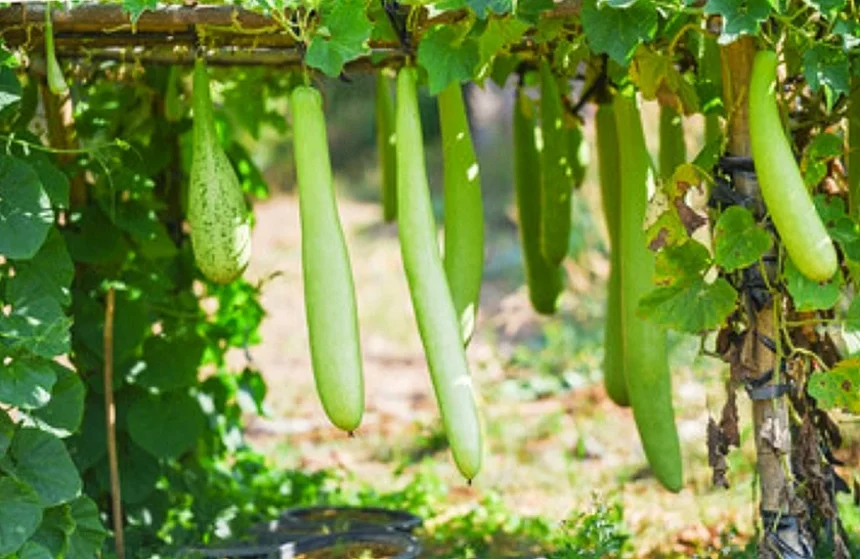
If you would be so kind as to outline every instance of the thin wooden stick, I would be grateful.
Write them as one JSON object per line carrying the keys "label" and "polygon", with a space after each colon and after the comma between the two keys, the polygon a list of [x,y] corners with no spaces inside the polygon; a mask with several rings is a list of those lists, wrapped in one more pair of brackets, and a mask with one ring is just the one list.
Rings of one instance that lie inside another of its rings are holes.
{"label": "thin wooden stick", "polygon": [[111,286],[107,292],[104,329],[104,392],[106,416],[107,447],[109,464],[113,521],[116,553],[119,559],[125,559],[124,535],[122,509],[120,479],[116,438],[116,412],[113,391],[113,349],[115,298],[115,289]]}

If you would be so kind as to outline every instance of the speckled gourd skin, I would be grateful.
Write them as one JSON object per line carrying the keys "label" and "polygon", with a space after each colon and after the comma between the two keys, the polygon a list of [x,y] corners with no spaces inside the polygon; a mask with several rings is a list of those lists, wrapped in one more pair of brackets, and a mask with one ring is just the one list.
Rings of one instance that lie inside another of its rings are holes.
{"label": "speckled gourd skin", "polygon": [[218,141],[212,109],[208,76],[205,64],[201,59],[195,63],[193,101],[194,116],[193,123],[193,148],[190,186],[188,192],[188,218],[191,228],[192,247],[197,265],[209,280],[219,283],[228,283],[242,274],[249,262],[251,251],[251,236],[250,217],[238,177]]}

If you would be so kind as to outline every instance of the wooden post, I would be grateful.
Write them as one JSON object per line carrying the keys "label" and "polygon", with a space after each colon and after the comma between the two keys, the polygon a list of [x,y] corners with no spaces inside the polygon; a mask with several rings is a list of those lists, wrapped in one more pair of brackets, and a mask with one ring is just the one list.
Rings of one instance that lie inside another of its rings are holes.
{"label": "wooden post", "polygon": [[[760,479],[762,519],[770,524],[793,516],[802,517],[803,509],[797,506],[790,467],[791,437],[786,396],[778,395],[774,398],[752,399],[753,417],[758,473]],[[748,89],[756,49],[753,38],[745,36],[721,48],[721,59],[724,101],[728,117],[727,130],[727,150],[729,155],[748,158],[752,156],[749,132]],[[777,354],[779,333],[775,323],[775,311],[780,310],[783,300],[781,294],[773,294],[773,299],[760,310],[750,303],[746,307],[751,310],[750,327],[741,350],[741,362],[747,381],[764,379],[772,370],[773,376],[761,385],[775,391],[782,380],[779,358]],[[807,557],[805,542],[799,522],[786,522],[779,525],[763,526],[766,534],[759,546],[759,558],[772,559],[784,556],[785,548],[777,546],[774,540],[778,539],[781,544],[797,551],[795,557]],[[732,182],[737,190],[754,201],[754,211],[760,219],[764,215],[765,209],[755,177],[751,173],[735,172]]]}

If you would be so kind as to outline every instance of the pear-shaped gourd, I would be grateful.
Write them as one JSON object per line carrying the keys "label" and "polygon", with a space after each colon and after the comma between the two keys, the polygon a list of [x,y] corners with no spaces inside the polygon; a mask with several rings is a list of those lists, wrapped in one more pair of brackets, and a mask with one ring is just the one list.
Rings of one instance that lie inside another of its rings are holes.
{"label": "pear-shaped gourd", "polygon": [[195,64],[193,82],[193,149],[190,186],[188,192],[188,219],[191,226],[191,240],[196,263],[205,276],[213,282],[227,283],[238,277],[248,265],[251,252],[251,232],[249,214],[238,178],[218,140],[212,108],[207,70],[204,61],[198,60]]}

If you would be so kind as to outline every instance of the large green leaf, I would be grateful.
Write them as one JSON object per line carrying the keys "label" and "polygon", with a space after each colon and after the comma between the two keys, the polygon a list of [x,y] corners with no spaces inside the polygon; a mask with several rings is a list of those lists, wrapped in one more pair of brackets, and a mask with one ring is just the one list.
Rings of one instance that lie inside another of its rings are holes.
{"label": "large green leaf", "polygon": [[21,547],[23,543],[33,535],[42,519],[42,506],[36,493],[24,483],[8,477],[0,477],[0,556],[12,553]]}
{"label": "large green leaf", "polygon": [[860,358],[854,357],[842,361],[836,364],[830,371],[814,373],[809,380],[808,387],[809,394],[816,399],[819,407],[826,409],[840,408],[855,414],[860,414]]}
{"label": "large green leaf", "polygon": [[706,14],[717,14],[723,17],[722,31],[718,41],[721,45],[731,43],[743,35],[758,35],[760,24],[768,18],[772,9],[771,3],[767,0],[708,0],[704,10]]}
{"label": "large green leaf", "polygon": [[803,70],[807,83],[813,91],[823,90],[828,111],[836,100],[841,94],[847,94],[850,90],[851,68],[850,60],[841,48],[833,47],[820,42],[803,53]]}
{"label": "large green leaf", "polygon": [[436,95],[453,82],[462,82],[471,79],[480,64],[480,55],[478,41],[467,36],[471,23],[467,21],[456,25],[439,25],[433,27],[425,33],[418,47],[417,59],[420,66],[426,70],[428,77],[428,87],[430,95]]}
{"label": "large green leaf", "polygon": [[18,431],[13,439],[10,454],[14,462],[14,473],[16,477],[33,488],[44,506],[53,506],[72,500],[80,493],[82,485],[77,471],[62,441],[53,435],[35,428],[25,427]]}
{"label": "large green leaf", "polygon": [[754,217],[747,209],[739,206],[732,206],[725,210],[719,218],[716,224],[714,233],[715,241],[715,262],[725,270],[729,272],[752,265],[762,257],[772,246],[772,239],[766,231],[756,224]]}
{"label": "large green leaf", "polygon": [[795,308],[799,311],[806,311],[832,308],[840,298],[840,290],[844,280],[841,270],[838,270],[832,279],[824,283],[818,283],[804,276],[797,268],[789,257],[785,259],[784,274],[787,288],[794,302]]}
{"label": "large green leaf", "polygon": [[86,390],[80,378],[75,372],[60,365],[52,362],[51,364],[57,377],[57,382],[54,384],[50,399],[47,405],[35,411],[33,415],[45,426],[58,436],[65,437],[71,435],[80,427],[83,416]]}
{"label": "large green leaf", "polygon": [[320,13],[321,25],[317,30],[307,50],[305,61],[309,66],[320,69],[329,76],[336,77],[341,73],[346,62],[368,52],[367,42],[370,37],[373,25],[367,17],[364,0],[322,0],[318,7]]}
{"label": "large green leaf", "polygon": [[149,338],[144,345],[144,359],[145,367],[136,378],[136,382],[144,386],[162,391],[168,391],[187,386],[191,386],[197,381],[199,368],[205,347],[205,340],[194,334],[186,334],[178,337],[170,338],[162,336]]}
{"label": "large green leaf", "polygon": [[20,83],[14,70],[6,66],[0,66],[0,112],[21,100],[22,91]]}
{"label": "large green leaf", "polygon": [[17,551],[17,559],[55,559],[56,556],[47,548],[40,544],[32,541],[28,541]]}
{"label": "large green leaf", "polygon": [[54,218],[51,203],[34,169],[24,161],[7,155],[0,151],[0,255],[10,259],[28,259],[34,256],[44,241]]}
{"label": "large green leaf", "polygon": [[176,458],[193,447],[204,428],[204,416],[198,402],[188,394],[180,393],[171,393],[163,395],[149,395],[134,402],[128,414],[128,430],[133,441],[152,455],[162,458]]}
{"label": "large green leaf", "polygon": [[32,540],[49,550],[53,557],[62,557],[67,550],[69,537],[75,530],[75,521],[71,514],[71,508],[69,504],[64,504],[48,508],[44,510],[42,521],[32,539]]}
{"label": "large green leaf", "polygon": [[51,390],[57,380],[51,362],[43,359],[28,357],[10,357],[11,361],[6,363],[0,376],[0,402],[10,405],[25,408],[38,408],[47,404],[51,397]]}
{"label": "large green leaf", "polygon": [[[154,456],[126,439],[120,442],[119,463],[121,490],[123,501],[128,504],[134,504],[143,503],[155,490],[158,479],[162,472],[161,464]],[[104,488],[110,488],[110,473],[107,461],[102,461],[95,470],[98,481]]]}
{"label": "large green leaf", "polygon": [[74,276],[74,266],[66,248],[64,239],[56,229],[52,228],[45,242],[33,259],[14,262],[15,276],[9,279],[7,285],[7,299],[16,300],[38,298],[45,296],[52,298],[62,305],[68,305],[71,301],[69,288]]}
{"label": "large green leaf", "polygon": [[65,559],[92,559],[98,553],[107,534],[100,520],[98,508],[93,501],[86,497],[80,497],[70,503],[71,514],[75,522],[75,530],[70,536],[68,549]]}
{"label": "large green leaf", "polygon": [[[0,336],[10,348],[29,352],[37,356],[49,359],[70,352],[70,327],[73,319],[65,315],[59,303],[49,296],[43,295],[37,292],[18,294],[19,297],[11,301],[12,312],[6,319],[4,327],[0,332]],[[32,285],[22,287],[26,289],[38,290],[38,286]]]}
{"label": "large green leaf", "polygon": [[645,296],[639,303],[638,313],[645,318],[678,331],[696,334],[720,327],[735,308],[738,292],[723,278],[718,278],[713,284],[708,284],[701,277],[696,279],[677,283],[671,286],[659,287]]}
{"label": "large green leaf", "polygon": [[628,3],[623,7],[614,7],[610,4],[593,0],[584,0],[581,12],[582,25],[591,48],[597,53],[606,53],[614,60],[623,66],[627,65],[635,50],[641,43],[650,41],[654,36],[658,25],[657,8],[652,0],[637,0]]}

